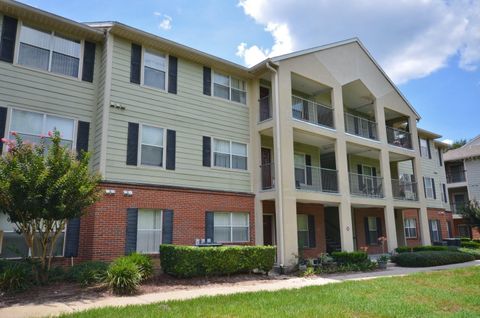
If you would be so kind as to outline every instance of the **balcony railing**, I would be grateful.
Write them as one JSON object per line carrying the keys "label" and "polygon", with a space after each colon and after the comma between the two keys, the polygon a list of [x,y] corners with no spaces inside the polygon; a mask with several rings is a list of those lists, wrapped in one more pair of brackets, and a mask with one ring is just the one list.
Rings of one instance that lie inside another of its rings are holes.
{"label": "balcony railing", "polygon": [[455,172],[451,172],[447,174],[447,183],[452,183],[465,182],[466,180],[465,171],[459,171]]}
{"label": "balcony railing", "polygon": [[418,182],[413,182],[395,179],[391,179],[392,184],[392,188],[393,196],[396,199],[403,200],[416,201],[418,200],[417,183]]}
{"label": "balcony railing", "polygon": [[377,123],[369,120],[349,113],[345,113],[345,128],[346,132],[352,134],[366,138],[376,140],[378,139],[377,128]]}
{"label": "balcony railing", "polygon": [[337,170],[328,169],[314,166],[300,165],[295,165],[295,185],[297,189],[302,190],[312,191],[319,192],[327,192],[338,193],[338,183]]}
{"label": "balcony railing", "polygon": [[461,214],[462,210],[463,211],[465,205],[466,204],[462,202],[460,203],[452,203],[450,204],[451,212],[455,214]]}
{"label": "balcony railing", "polygon": [[349,177],[350,191],[352,195],[356,195],[368,197],[383,198],[384,194],[383,193],[383,177],[378,177],[360,174],[353,173],[349,173]]}
{"label": "balcony railing", "polygon": [[270,96],[266,96],[259,99],[259,112],[260,110],[259,117],[259,121],[261,122],[272,118],[272,107],[270,99]]}
{"label": "balcony railing", "polygon": [[274,163],[270,163],[268,164],[264,164],[260,166],[261,174],[261,186],[262,190],[267,190],[274,189],[275,182],[274,171],[275,173],[274,167]]}
{"label": "balcony railing", "polygon": [[333,108],[293,95],[292,94],[292,112],[293,118],[311,123],[316,125],[329,127],[334,129],[333,114]]}
{"label": "balcony railing", "polygon": [[387,127],[387,140],[389,144],[404,148],[411,149],[412,149],[411,134],[408,132],[404,130],[398,129],[396,129],[392,127]]}

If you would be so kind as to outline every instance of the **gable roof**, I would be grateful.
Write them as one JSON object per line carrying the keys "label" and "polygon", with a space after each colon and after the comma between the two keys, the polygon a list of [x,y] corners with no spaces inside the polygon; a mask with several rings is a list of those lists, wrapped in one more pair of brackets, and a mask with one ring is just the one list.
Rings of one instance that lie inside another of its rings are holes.
{"label": "gable roof", "polygon": [[480,157],[480,135],[478,135],[463,146],[456,149],[450,150],[444,154],[444,161],[452,161],[465,159],[469,159],[477,157]]}

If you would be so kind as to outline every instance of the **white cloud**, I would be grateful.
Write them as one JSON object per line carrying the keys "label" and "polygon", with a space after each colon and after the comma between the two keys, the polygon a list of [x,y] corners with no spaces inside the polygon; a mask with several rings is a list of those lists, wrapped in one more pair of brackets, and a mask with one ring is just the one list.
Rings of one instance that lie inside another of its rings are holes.
{"label": "white cloud", "polygon": [[172,27],[172,22],[173,20],[171,16],[155,11],[154,13],[153,11],[154,16],[158,17],[162,19],[158,26],[160,28],[164,30],[170,30]]}
{"label": "white cloud", "polygon": [[239,6],[243,8],[245,14],[253,18],[256,23],[264,26],[266,31],[271,33],[273,41],[271,48],[260,47],[254,44],[249,46],[245,41],[237,47],[237,55],[244,59],[245,64],[251,66],[265,58],[358,36],[390,76],[398,84],[426,76],[448,64],[449,58],[459,53],[459,67],[466,70],[475,70],[480,63],[480,0],[435,1],[431,0],[409,0],[387,2],[380,0],[329,1],[287,0],[239,0]]}
{"label": "white cloud", "polygon": [[451,145],[453,144],[453,140],[449,139],[446,139],[441,141],[446,144]]}

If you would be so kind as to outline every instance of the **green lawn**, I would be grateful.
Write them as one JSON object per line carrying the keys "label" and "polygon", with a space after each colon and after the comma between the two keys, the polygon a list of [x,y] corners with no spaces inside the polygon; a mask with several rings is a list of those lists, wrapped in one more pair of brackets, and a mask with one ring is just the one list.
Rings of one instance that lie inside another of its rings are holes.
{"label": "green lawn", "polygon": [[226,317],[386,317],[480,317],[480,266],[456,270],[417,274],[404,277],[383,278],[365,281],[354,281],[285,291],[252,293],[200,298],[186,301],[173,301],[141,306],[130,306],[123,308],[105,308],[88,311],[63,317]]}

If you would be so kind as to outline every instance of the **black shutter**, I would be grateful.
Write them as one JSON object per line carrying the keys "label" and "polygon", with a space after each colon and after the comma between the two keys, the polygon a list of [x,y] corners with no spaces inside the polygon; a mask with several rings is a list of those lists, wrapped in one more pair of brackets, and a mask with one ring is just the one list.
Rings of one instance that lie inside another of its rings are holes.
{"label": "black shutter", "polygon": [[172,130],[167,130],[167,135],[166,156],[166,169],[171,170],[175,170],[176,150],[176,131]]}
{"label": "black shutter", "polygon": [[423,154],[421,148],[421,140],[419,135],[418,137],[418,142],[420,155],[423,156]]}
{"label": "black shutter", "polygon": [[88,151],[89,139],[89,135],[90,123],[82,121],[78,121],[77,134],[77,139],[76,144],[77,158],[81,158],[83,153],[87,152]]}
{"label": "black shutter", "polygon": [[127,210],[126,227],[125,250],[125,254],[128,255],[136,251],[137,243],[137,231],[138,213],[138,209],[136,208],[128,208]]}
{"label": "black shutter", "polygon": [[206,95],[211,95],[211,69],[207,67],[203,67],[203,94]]}
{"label": "black shutter", "polygon": [[382,236],[383,236],[383,232],[381,219],[380,217],[376,217],[377,234],[377,239]]}
{"label": "black shutter", "polygon": [[430,159],[432,158],[431,154],[430,141],[431,140],[426,139],[427,144],[428,154],[429,159]]}
{"label": "black shutter", "polygon": [[448,202],[447,198],[446,185],[444,184],[442,184],[443,194],[443,199],[446,204]]}
{"label": "black shutter", "polygon": [[441,223],[440,220],[436,220],[437,224],[437,227],[439,235],[439,241],[442,241],[443,239],[441,227]]}
{"label": "black shutter", "polygon": [[304,100],[302,101],[303,105],[303,119],[304,119],[308,121],[309,119],[309,112],[308,101],[306,100]]}
{"label": "black shutter", "polygon": [[365,237],[366,243],[367,245],[371,245],[372,242],[370,241],[369,228],[368,221],[368,217],[365,217],[364,219],[364,223]]}
{"label": "black shutter", "polygon": [[212,166],[211,165],[211,138],[209,137],[204,136],[203,139],[203,166],[208,167]]}
{"label": "black shutter", "polygon": [[177,94],[177,81],[178,65],[178,61],[177,57],[173,56],[169,56],[168,75],[168,92],[173,94]]}
{"label": "black shutter", "polygon": [[130,81],[131,83],[140,84],[141,68],[141,55],[142,47],[139,45],[132,43],[131,50],[131,68]]}
{"label": "black shutter", "polygon": [[13,63],[14,56],[15,44],[17,29],[17,19],[7,16],[3,16],[2,32],[0,38],[0,60],[11,63]]}
{"label": "black shutter", "polygon": [[205,215],[205,240],[210,239],[213,243],[214,241],[214,214],[213,212],[209,212],[207,211]]}
{"label": "black shutter", "polygon": [[443,166],[442,153],[442,151],[439,147],[438,149],[438,155],[439,165],[442,166]]}
{"label": "black shutter", "polygon": [[162,244],[172,244],[173,240],[173,210],[165,210],[163,211],[162,230]]}
{"label": "black shutter", "polygon": [[128,130],[127,149],[126,164],[129,165],[135,165],[136,167],[138,160],[138,146],[139,128],[139,124],[137,123],[130,123],[129,121],[128,126]]}
{"label": "black shutter", "polygon": [[315,223],[315,219],[314,215],[308,215],[308,222],[309,240],[309,248],[315,248],[316,246],[316,238]]}
{"label": "black shutter", "polygon": [[[0,139],[3,138],[7,136],[5,136],[6,130],[6,122],[7,112],[7,108],[1,107],[0,108]],[[3,146],[3,142],[0,140],[0,155],[2,154]]]}
{"label": "black shutter", "polygon": [[424,192],[425,198],[427,198],[426,185],[425,177],[423,177],[423,182]]}
{"label": "black shutter", "polygon": [[68,220],[65,238],[65,248],[64,257],[77,257],[78,255],[79,240],[80,230],[80,218],[79,217]]}
{"label": "black shutter", "polygon": [[435,179],[432,178],[431,181],[432,181],[432,185],[433,195],[434,199],[436,199],[436,194],[435,183]]}
{"label": "black shutter", "polygon": [[312,173],[311,160],[311,156],[309,155],[305,155],[306,171],[306,184],[308,185],[312,185]]}
{"label": "black shutter", "polygon": [[82,81],[93,82],[94,69],[95,57],[96,44],[91,42],[85,41],[84,54],[83,66],[82,73]]}

